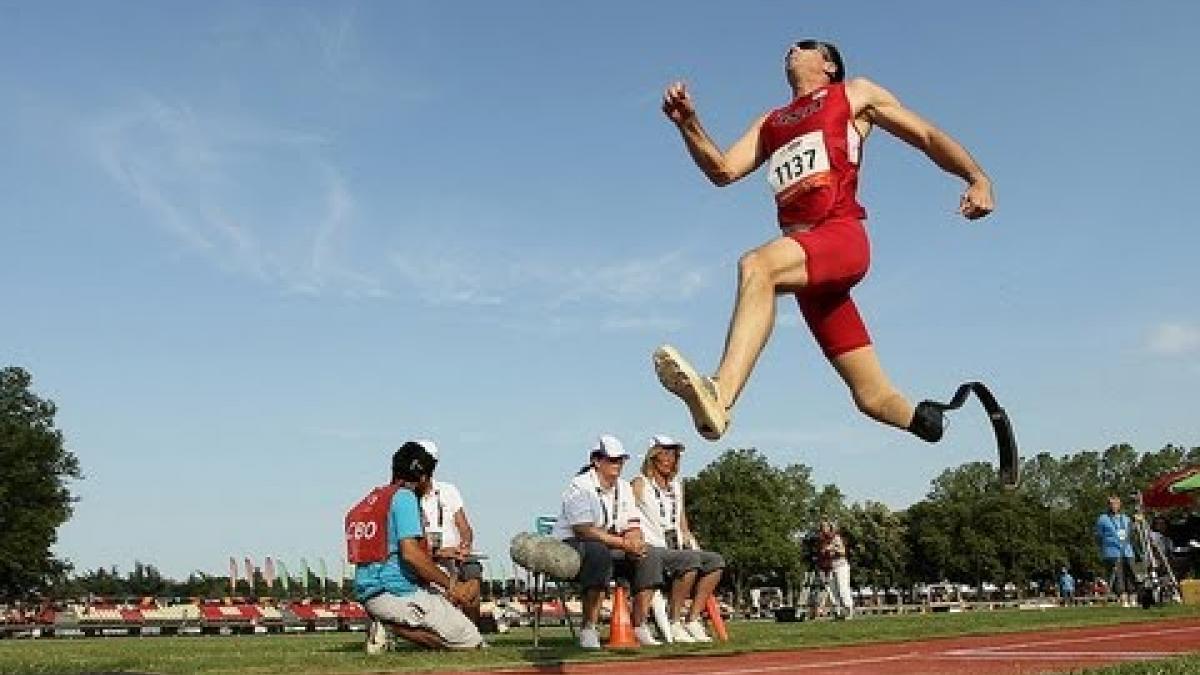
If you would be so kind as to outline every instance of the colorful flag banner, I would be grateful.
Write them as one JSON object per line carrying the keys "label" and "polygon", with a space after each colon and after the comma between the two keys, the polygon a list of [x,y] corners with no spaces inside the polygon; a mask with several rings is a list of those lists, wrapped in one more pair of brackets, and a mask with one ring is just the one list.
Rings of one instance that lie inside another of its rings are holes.
{"label": "colorful flag banner", "polygon": [[248,589],[248,593],[253,596],[255,592],[255,570],[251,557],[247,556],[244,558],[245,568],[245,577],[247,581]]}
{"label": "colorful flag banner", "polygon": [[288,595],[291,579],[290,574],[284,560],[280,559],[279,561],[280,577],[285,595]]}

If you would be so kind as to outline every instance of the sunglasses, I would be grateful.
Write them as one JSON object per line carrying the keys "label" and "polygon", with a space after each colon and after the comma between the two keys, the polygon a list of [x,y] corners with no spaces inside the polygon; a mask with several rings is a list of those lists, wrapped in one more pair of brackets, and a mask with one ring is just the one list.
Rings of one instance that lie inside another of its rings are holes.
{"label": "sunglasses", "polygon": [[813,40],[804,40],[796,42],[789,46],[785,54],[785,60],[789,59],[794,50],[814,51],[818,51],[826,61],[830,60],[825,48],[819,41]]}

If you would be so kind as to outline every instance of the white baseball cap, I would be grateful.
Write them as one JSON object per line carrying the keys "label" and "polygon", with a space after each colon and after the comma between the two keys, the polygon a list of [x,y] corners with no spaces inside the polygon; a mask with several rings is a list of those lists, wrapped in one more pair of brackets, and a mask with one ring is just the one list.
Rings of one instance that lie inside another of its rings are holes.
{"label": "white baseball cap", "polygon": [[683,443],[674,439],[670,436],[658,434],[651,437],[652,445],[666,449],[677,449],[682,451],[685,447]]}
{"label": "white baseball cap", "polygon": [[591,454],[596,455],[602,455],[612,459],[620,458],[627,459],[629,456],[620,440],[611,435],[606,434],[600,436],[591,449]]}
{"label": "white baseball cap", "polygon": [[438,459],[439,451],[435,442],[427,439],[420,439],[412,441],[421,446],[432,457],[436,460]]}

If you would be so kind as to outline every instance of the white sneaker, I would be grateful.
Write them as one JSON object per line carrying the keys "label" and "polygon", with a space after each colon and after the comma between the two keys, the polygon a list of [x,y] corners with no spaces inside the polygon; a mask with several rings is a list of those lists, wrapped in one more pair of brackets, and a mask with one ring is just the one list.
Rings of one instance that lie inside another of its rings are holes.
{"label": "white sneaker", "polygon": [[695,642],[713,642],[712,638],[707,633],[702,623],[696,619],[685,624],[685,628],[690,635],[691,635]]}
{"label": "white sneaker", "polygon": [[602,648],[598,631],[594,626],[588,626],[580,628],[579,635],[579,644],[581,648],[589,650],[598,650]]}
{"label": "white sneaker", "polygon": [[634,628],[634,636],[638,643],[643,646],[657,646],[663,644],[654,637],[647,625],[643,624]]}
{"label": "white sneaker", "polygon": [[677,620],[671,624],[671,637],[674,643],[695,643],[696,640],[687,629],[682,622]]}
{"label": "white sneaker", "polygon": [[380,654],[389,650],[388,635],[387,630],[383,623],[379,621],[372,621],[368,629],[366,648],[367,654],[374,655]]}
{"label": "white sneaker", "polygon": [[683,400],[691,412],[696,430],[706,439],[714,441],[719,440],[726,430],[730,422],[730,412],[720,405],[720,400],[715,379],[698,373],[672,345],[662,345],[653,354],[652,359],[656,373],[661,384],[670,392]]}

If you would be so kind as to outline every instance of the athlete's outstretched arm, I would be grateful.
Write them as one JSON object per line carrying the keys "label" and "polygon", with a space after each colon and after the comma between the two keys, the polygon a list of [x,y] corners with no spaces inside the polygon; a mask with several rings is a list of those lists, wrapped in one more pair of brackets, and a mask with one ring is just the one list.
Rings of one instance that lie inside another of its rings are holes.
{"label": "athlete's outstretched arm", "polygon": [[702,172],[717,186],[724,186],[734,182],[749,174],[761,165],[765,159],[760,154],[758,137],[765,115],[757,119],[742,137],[723,153],[700,124],[694,105],[684,83],[676,81],[665,90],[662,111],[678,128],[689,153]]}
{"label": "athlete's outstretched arm", "polygon": [[865,78],[855,78],[847,84],[847,90],[857,115],[877,125],[923,152],[942,169],[963,179],[969,185],[960,201],[959,212],[970,220],[988,215],[995,207],[991,181],[967,150],[953,138],[901,104],[891,92]]}

